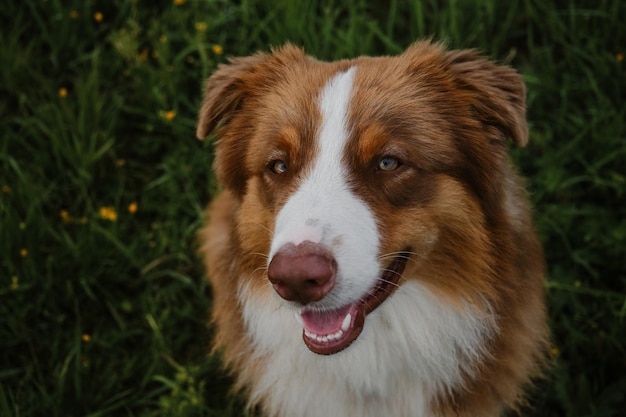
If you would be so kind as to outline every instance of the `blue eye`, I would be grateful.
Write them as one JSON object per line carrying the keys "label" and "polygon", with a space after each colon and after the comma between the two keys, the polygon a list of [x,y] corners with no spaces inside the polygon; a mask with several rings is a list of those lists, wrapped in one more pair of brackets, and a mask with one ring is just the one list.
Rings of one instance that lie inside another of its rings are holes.
{"label": "blue eye", "polygon": [[278,174],[282,174],[286,172],[287,170],[287,165],[284,161],[280,160],[274,161],[271,166],[271,170],[275,173]]}
{"label": "blue eye", "polygon": [[387,156],[388,157],[383,157],[379,162],[376,170],[390,171],[395,170],[400,165],[399,160],[393,157]]}

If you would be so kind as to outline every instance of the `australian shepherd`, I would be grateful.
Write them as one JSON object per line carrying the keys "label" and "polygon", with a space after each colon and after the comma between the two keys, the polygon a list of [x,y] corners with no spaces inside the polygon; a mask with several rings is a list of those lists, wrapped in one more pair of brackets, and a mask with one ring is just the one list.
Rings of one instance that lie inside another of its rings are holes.
{"label": "australian shepherd", "polygon": [[523,78],[514,70],[494,63],[471,50],[448,51],[440,44],[424,41],[413,44],[402,55],[321,62],[290,44],[267,53],[232,59],[208,78],[197,131],[199,139],[216,130],[214,171],[223,188],[207,210],[207,224],[200,232],[203,256],[214,295],[212,317],[216,330],[214,344],[252,404],[270,417],[364,417],[497,416],[523,403],[523,391],[540,371],[548,342],[544,296],[543,253],[535,233],[525,190],[508,157],[509,142],[523,147],[528,141]]}

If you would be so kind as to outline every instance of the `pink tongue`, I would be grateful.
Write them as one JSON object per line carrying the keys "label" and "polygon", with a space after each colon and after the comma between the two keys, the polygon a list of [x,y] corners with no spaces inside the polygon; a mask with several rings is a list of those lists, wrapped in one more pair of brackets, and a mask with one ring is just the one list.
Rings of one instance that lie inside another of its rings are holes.
{"label": "pink tongue", "polygon": [[325,335],[337,333],[341,328],[346,315],[350,312],[352,305],[348,305],[337,310],[329,311],[324,311],[306,310],[301,313],[304,329],[310,332],[319,335]]}

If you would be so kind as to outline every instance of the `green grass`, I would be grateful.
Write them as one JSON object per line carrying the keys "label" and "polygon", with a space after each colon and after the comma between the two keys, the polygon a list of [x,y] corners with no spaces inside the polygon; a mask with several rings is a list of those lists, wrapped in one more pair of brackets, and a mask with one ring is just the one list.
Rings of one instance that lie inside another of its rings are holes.
{"label": "green grass", "polygon": [[137,0],[10,0],[0,8],[0,365],[0,416],[241,416],[241,399],[227,395],[230,382],[217,357],[207,357],[211,332],[206,323],[212,300],[196,255],[195,234],[216,184],[211,172],[212,144],[194,139],[195,121],[204,80],[225,58],[292,41],[322,59],[397,53],[418,37],[432,36],[455,48],[477,47],[493,58],[518,67],[527,80],[531,145],[513,153],[528,181],[548,262],[549,301],[554,339],[554,366],[532,396],[528,416],[621,416],[626,408],[626,63],[626,3],[619,0],[583,1],[400,1],[368,2],[364,0],[301,2],[289,0],[227,0],[141,2]]}

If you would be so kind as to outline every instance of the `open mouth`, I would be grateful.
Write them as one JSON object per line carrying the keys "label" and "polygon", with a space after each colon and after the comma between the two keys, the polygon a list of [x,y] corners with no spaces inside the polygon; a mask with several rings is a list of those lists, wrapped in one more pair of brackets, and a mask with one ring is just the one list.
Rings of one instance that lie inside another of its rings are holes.
{"label": "open mouth", "polygon": [[312,352],[323,355],[329,355],[334,354],[348,347],[359,336],[363,329],[366,316],[384,302],[393,292],[397,287],[409,257],[409,252],[401,252],[384,271],[382,276],[378,278],[376,285],[364,296],[360,299],[339,309],[327,311],[320,311],[312,309],[303,309],[300,316],[303,327],[303,341]]}

